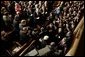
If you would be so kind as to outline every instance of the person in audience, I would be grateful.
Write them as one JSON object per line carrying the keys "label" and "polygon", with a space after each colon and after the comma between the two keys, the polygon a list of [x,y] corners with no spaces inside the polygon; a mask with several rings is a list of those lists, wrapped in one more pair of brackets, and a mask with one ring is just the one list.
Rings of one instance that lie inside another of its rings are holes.
{"label": "person in audience", "polygon": [[[81,19],[84,14],[83,15],[84,9],[84,1],[4,1],[2,2],[1,0],[1,14],[2,18],[1,18],[3,22],[3,24],[1,24],[1,28],[3,26],[1,33],[1,40],[5,40],[7,38],[5,38],[7,34],[6,32],[11,31],[13,29],[14,29],[14,33],[15,37],[13,38],[19,38],[19,41],[23,44],[27,42],[31,37],[32,39],[38,41],[35,43],[39,44],[36,46],[41,47],[38,49],[40,49],[46,46],[47,45],[49,45],[53,48],[51,49],[55,49],[51,52],[52,54],[50,55],[54,55],[56,56],[65,54],[68,49],[70,45],[72,40],[73,32],[75,28]],[[8,38],[11,36],[7,36]]]}
{"label": "person in audience", "polygon": [[27,26],[27,24],[26,20],[22,19],[24,20],[21,20],[20,24],[19,22],[19,29],[23,29],[23,27]]}
{"label": "person in audience", "polygon": [[27,35],[28,31],[28,27],[23,27],[23,29],[21,29],[19,33],[20,35],[20,41],[22,44],[26,42],[26,40],[27,42],[29,38],[28,37],[28,33]]}

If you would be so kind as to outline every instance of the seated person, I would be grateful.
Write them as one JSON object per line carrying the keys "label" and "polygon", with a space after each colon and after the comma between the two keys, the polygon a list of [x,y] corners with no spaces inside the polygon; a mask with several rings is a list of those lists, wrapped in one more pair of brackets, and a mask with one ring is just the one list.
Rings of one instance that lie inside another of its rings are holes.
{"label": "seated person", "polygon": [[28,27],[22,27],[24,28],[20,30],[20,41],[22,45],[24,43],[29,39],[27,34],[28,32]]}
{"label": "seated person", "polygon": [[25,27],[27,23],[26,24],[26,20],[21,20],[21,21],[19,25],[19,29],[23,29],[24,25]]}

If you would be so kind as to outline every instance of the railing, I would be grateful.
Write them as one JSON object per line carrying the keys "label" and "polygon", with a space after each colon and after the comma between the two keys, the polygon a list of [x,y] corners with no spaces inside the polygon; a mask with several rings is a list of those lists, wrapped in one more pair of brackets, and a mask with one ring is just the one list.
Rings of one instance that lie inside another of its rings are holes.
{"label": "railing", "polygon": [[74,56],[78,46],[80,40],[82,35],[82,33],[84,29],[84,17],[83,17],[75,29],[73,33],[74,35],[74,40],[70,49],[66,55],[64,56]]}

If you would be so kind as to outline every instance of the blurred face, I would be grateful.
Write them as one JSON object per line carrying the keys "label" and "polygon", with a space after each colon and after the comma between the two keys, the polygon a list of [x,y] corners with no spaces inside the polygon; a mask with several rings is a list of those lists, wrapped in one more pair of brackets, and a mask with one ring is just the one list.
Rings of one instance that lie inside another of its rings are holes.
{"label": "blurred face", "polygon": [[53,24],[51,23],[50,22],[49,27],[52,28]]}
{"label": "blurred face", "polygon": [[68,19],[69,17],[69,12],[67,15]]}
{"label": "blurred face", "polygon": [[33,4],[32,3],[32,1],[29,1],[29,5]]}
{"label": "blurred face", "polygon": [[28,31],[28,27],[23,27],[23,31],[27,32]]}
{"label": "blurred face", "polygon": [[70,1],[70,5],[72,2],[73,1]]}
{"label": "blurred face", "polygon": [[5,31],[1,31],[1,36],[4,36],[5,35]]}
{"label": "blurred face", "polygon": [[36,7],[36,13],[40,12],[39,11],[38,7],[37,9]]}
{"label": "blurred face", "polygon": [[66,24],[67,29],[68,28],[68,24]]}
{"label": "blurred face", "polygon": [[26,20],[22,20],[21,23],[22,25],[26,25]]}
{"label": "blurred face", "polygon": [[59,28],[58,31],[59,34],[62,30],[62,28]]}
{"label": "blurred face", "polygon": [[69,8],[69,13],[71,10],[71,8]]}
{"label": "blurred face", "polygon": [[52,13],[50,13],[50,16],[52,16]]}
{"label": "blurred face", "polygon": [[47,1],[44,2],[45,7],[47,7]]}
{"label": "blurred face", "polygon": [[45,7],[44,9],[44,5],[42,5],[42,9],[44,12]]}
{"label": "blurred face", "polygon": [[39,1],[39,6],[41,6],[41,1]]}
{"label": "blurred face", "polygon": [[36,3],[35,8],[38,8],[38,4],[37,5]]}

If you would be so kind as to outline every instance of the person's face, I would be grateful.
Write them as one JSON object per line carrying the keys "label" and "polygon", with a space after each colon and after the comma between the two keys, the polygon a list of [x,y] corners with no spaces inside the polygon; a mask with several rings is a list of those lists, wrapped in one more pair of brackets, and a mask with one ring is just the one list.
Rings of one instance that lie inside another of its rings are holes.
{"label": "person's face", "polygon": [[41,5],[41,1],[39,1],[39,5]]}
{"label": "person's face", "polygon": [[50,16],[52,16],[52,13],[50,13]]}

